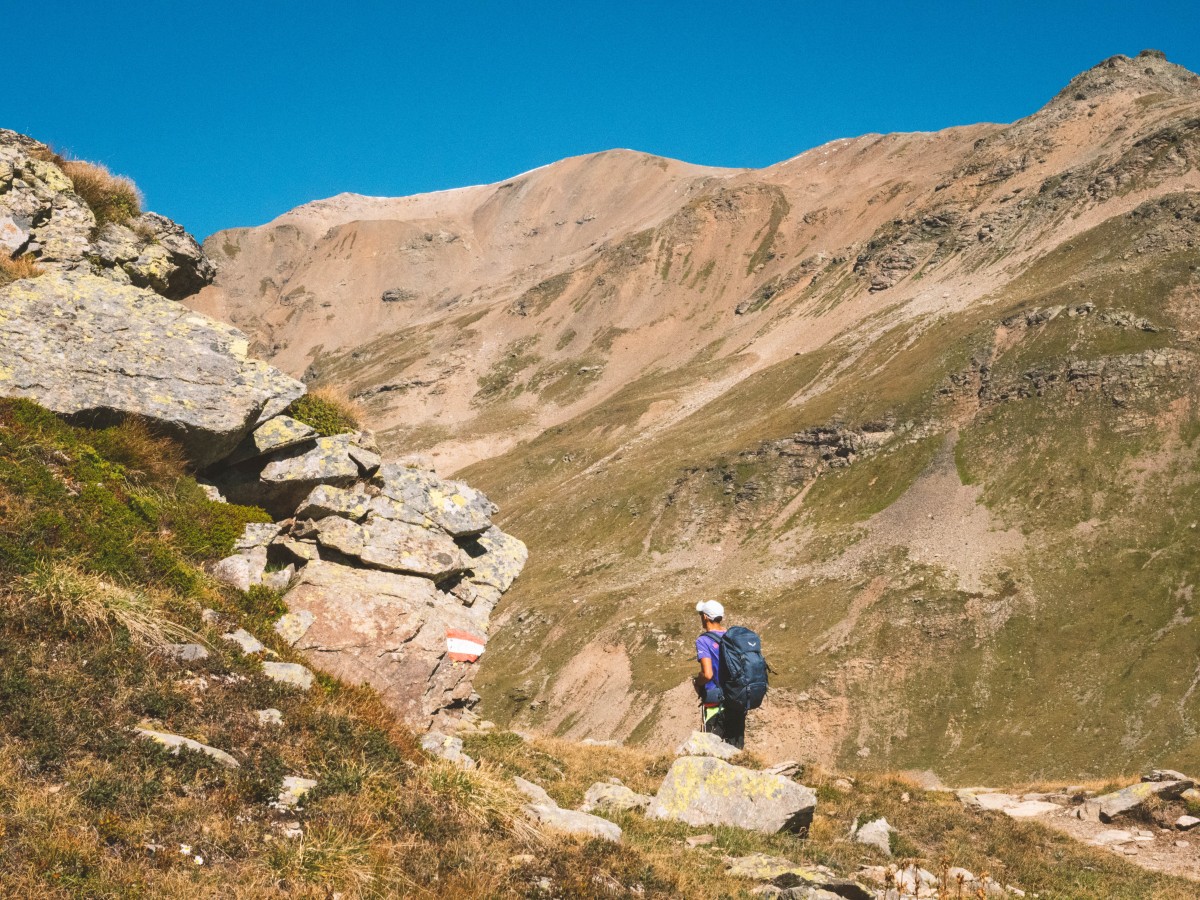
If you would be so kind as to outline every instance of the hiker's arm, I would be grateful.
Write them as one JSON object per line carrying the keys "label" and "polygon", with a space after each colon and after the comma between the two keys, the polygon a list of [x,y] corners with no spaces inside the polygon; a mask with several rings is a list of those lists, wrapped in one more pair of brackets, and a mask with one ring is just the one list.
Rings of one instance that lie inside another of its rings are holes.
{"label": "hiker's arm", "polygon": [[699,660],[701,669],[701,676],[706,683],[712,680],[713,676],[713,663],[711,658],[703,658]]}

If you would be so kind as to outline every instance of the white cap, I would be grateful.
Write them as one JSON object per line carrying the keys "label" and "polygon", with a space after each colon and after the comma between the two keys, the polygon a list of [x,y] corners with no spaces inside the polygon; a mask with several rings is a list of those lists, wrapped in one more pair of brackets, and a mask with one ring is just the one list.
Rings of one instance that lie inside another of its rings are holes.
{"label": "white cap", "polygon": [[696,606],[696,611],[706,616],[710,619],[714,620],[723,618],[724,614],[724,608],[722,604],[714,600],[700,601]]}

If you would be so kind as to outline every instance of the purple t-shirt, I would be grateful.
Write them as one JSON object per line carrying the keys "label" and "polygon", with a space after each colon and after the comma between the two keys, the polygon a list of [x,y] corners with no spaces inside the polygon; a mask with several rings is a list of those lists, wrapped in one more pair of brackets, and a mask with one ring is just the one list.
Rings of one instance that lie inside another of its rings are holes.
{"label": "purple t-shirt", "polygon": [[712,667],[713,677],[705,685],[706,691],[716,689],[718,685],[720,650],[719,640],[724,634],[725,630],[707,632],[696,639],[697,660],[708,659],[712,661]]}

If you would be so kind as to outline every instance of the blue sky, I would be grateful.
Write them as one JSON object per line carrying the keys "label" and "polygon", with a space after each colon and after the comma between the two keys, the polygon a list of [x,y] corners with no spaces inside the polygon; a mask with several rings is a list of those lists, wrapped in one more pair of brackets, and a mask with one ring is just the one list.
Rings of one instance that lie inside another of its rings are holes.
{"label": "blue sky", "polygon": [[33,13],[46,30],[21,28],[19,40],[7,40],[1,123],[134,178],[146,194],[148,207],[176,218],[201,238],[220,228],[263,223],[301,202],[345,191],[393,196],[492,181],[571,155],[622,146],[710,165],[763,167],[834,138],[872,132],[927,130],[979,121],[1009,121],[1033,112],[1077,73],[1111,55],[1156,47],[1177,63],[1200,71],[1200,2],[973,2],[709,2],[574,2],[450,2],[265,2],[221,0],[100,3],[47,1]]}

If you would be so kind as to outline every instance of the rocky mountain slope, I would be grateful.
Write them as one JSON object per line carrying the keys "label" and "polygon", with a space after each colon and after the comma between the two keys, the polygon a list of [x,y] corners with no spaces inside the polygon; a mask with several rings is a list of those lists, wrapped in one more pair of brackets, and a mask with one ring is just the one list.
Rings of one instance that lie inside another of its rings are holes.
{"label": "rocky mountain slope", "polygon": [[[135,187],[96,165],[63,159],[30,138],[3,130],[0,134],[0,227],[9,241],[0,260],[0,397],[29,400],[78,424],[101,427],[133,421],[177,442],[193,469],[203,472],[210,501],[258,510],[265,522],[251,520],[212,570],[215,577],[245,592],[265,584],[282,594],[285,614],[274,626],[324,671],[378,689],[395,712],[417,726],[455,717],[478,701],[471,681],[487,642],[491,610],[520,572],[526,557],[525,545],[491,525],[496,508],[486,496],[461,483],[444,481],[420,461],[385,462],[370,431],[361,431],[338,405],[305,395],[305,385],[251,356],[243,333],[176,302],[211,277],[213,269],[195,241],[173,222],[139,210]],[[299,665],[271,663],[281,676],[311,685],[313,674]],[[249,634],[239,643],[248,655],[265,649]],[[94,527],[108,527],[102,512]]]}
{"label": "rocky mountain slope", "polygon": [[258,228],[221,232],[204,242],[219,275],[189,303],[240,323],[270,360],[311,383],[335,383],[361,399],[385,449],[424,452],[488,490],[505,508],[503,525],[531,546],[531,565],[499,612],[506,624],[481,678],[488,715],[569,736],[629,739],[666,747],[691,728],[692,606],[698,597],[719,597],[737,620],[763,632],[778,674],[772,702],[750,725],[758,751],[973,776],[1100,771],[1153,759],[1182,768],[1200,763],[1195,622],[1195,350],[1200,218],[1200,78],[1150,52],[1109,59],[1075,79],[1037,113],[1010,125],[980,124],[929,134],[870,135],[831,143],[761,171],[709,170],[622,150],[567,160],[494,185],[395,200],[344,195],[306,205]]}

